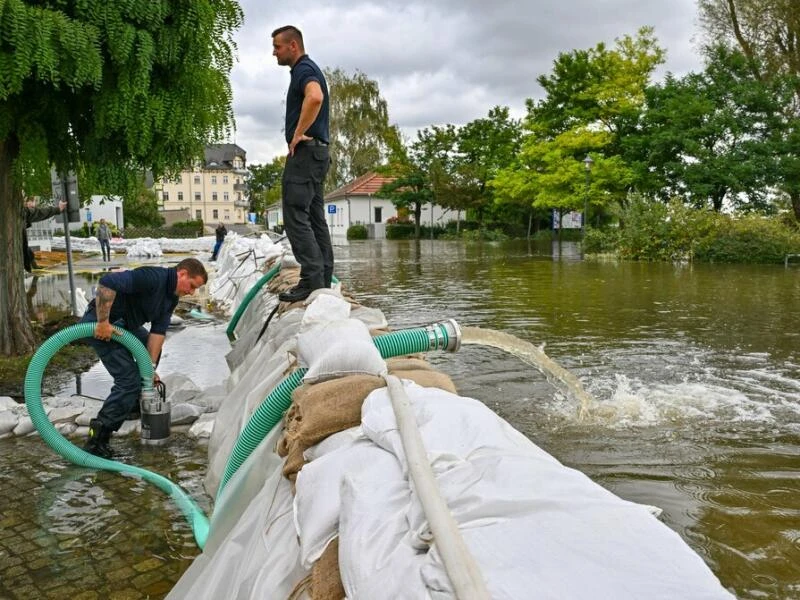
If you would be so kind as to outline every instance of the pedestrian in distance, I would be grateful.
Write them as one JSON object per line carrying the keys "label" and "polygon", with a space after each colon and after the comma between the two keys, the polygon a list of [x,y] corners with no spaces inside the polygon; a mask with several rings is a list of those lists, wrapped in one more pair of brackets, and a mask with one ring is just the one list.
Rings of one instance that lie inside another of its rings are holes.
{"label": "pedestrian in distance", "polygon": [[110,244],[111,232],[109,227],[104,218],[101,218],[96,230],[95,234],[100,244],[104,262],[111,262],[110,251]]}
{"label": "pedestrian in distance", "polygon": [[221,247],[227,234],[227,230],[222,222],[220,222],[215,230],[216,239],[211,258],[210,261],[216,261]]}
{"label": "pedestrian in distance", "polygon": [[[113,432],[117,431],[130,413],[138,406],[142,385],[138,368],[133,356],[125,346],[111,339],[118,334],[114,327],[121,327],[136,336],[146,347],[155,370],[159,360],[172,314],[181,296],[190,295],[207,282],[208,276],[202,263],[194,258],[186,258],[173,267],[141,267],[131,270],[106,273],[100,278],[95,298],[91,301],[81,321],[95,323],[93,337],[88,340],[114,381],[109,394],[96,417],[90,421],[89,436],[83,450],[107,459],[114,455],[109,443]],[[150,322],[149,332],[143,325]],[[154,384],[160,380],[154,373]]]}
{"label": "pedestrian in distance", "polygon": [[279,28],[272,32],[273,53],[279,66],[289,66],[291,75],[286,101],[285,130],[288,152],[282,178],[282,208],[285,230],[294,255],[301,267],[298,285],[279,295],[279,300],[286,302],[304,301],[314,289],[330,287],[333,273],[334,257],[323,205],[323,185],[330,164],[329,147],[329,95],[326,81],[320,67],[306,55],[302,33],[295,27],[290,25]]}
{"label": "pedestrian in distance", "polygon": [[35,255],[29,244],[27,230],[34,222],[42,221],[58,215],[62,213],[67,205],[66,201],[59,201],[58,206],[48,206],[38,207],[33,197],[27,197],[23,209],[23,217],[24,221],[22,245],[23,261],[23,265],[26,272],[30,273],[35,269],[39,269],[35,259]]}

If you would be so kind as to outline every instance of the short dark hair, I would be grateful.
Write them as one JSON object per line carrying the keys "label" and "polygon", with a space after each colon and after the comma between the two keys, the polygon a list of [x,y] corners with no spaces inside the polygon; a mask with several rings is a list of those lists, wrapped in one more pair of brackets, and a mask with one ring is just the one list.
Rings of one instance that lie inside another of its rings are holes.
{"label": "short dark hair", "polygon": [[273,38],[280,34],[286,33],[289,40],[293,40],[297,42],[301,49],[304,47],[303,38],[302,34],[300,30],[294,26],[290,25],[286,25],[278,28],[273,31],[271,37]]}
{"label": "short dark hair", "polygon": [[193,278],[197,276],[201,276],[206,284],[208,280],[208,274],[202,262],[195,258],[185,258],[176,265],[176,271],[184,270]]}

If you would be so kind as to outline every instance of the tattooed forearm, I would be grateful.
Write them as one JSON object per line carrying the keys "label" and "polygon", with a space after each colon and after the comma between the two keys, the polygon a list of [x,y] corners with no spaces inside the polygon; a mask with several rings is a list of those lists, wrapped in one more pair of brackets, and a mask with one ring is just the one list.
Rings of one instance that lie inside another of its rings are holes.
{"label": "tattooed forearm", "polygon": [[95,299],[96,307],[97,321],[100,322],[108,321],[112,304],[113,304],[116,295],[115,291],[102,285],[98,285]]}

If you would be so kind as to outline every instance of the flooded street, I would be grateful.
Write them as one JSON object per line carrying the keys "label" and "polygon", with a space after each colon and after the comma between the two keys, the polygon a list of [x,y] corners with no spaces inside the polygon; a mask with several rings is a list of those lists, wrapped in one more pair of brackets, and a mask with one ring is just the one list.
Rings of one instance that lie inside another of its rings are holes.
{"label": "flooded street", "polygon": [[[468,345],[455,354],[429,356],[434,364],[452,377],[461,394],[482,400],[543,449],[624,498],[664,508],[663,520],[703,557],[724,584],[740,598],[800,598],[800,357],[800,267],[649,264],[581,261],[578,247],[516,242],[489,244],[425,241],[366,241],[335,248],[336,274],[363,304],[382,309],[393,328],[421,325],[451,317],[463,325],[503,331],[543,348],[547,355],[576,376],[593,399],[582,419],[577,401],[555,388],[538,370],[499,349]],[[35,437],[0,440],[0,490],[4,497],[0,520],[0,598],[161,598],[198,552],[181,512],[158,490],[135,479],[68,466]],[[143,447],[133,438],[116,442],[124,451],[124,460],[156,471],[183,485],[208,512],[211,502],[202,492],[205,449],[178,435],[169,446],[159,449]],[[65,276],[51,276],[38,280],[33,307],[64,306]],[[108,381],[95,369],[76,385],[89,395],[105,396]],[[195,355],[213,354],[213,325],[186,324],[198,328]],[[225,378],[228,368],[223,364],[196,367],[207,376]],[[86,275],[81,287],[90,288],[95,276]]]}

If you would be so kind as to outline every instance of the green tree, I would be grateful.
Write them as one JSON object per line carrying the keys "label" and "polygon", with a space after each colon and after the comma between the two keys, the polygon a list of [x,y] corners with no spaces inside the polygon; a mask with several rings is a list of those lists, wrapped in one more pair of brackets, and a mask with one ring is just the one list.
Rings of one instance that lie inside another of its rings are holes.
{"label": "green tree", "polygon": [[22,191],[40,192],[53,165],[59,172],[73,170],[79,174],[81,193],[121,194],[134,188],[142,171],[151,168],[156,178],[177,172],[194,158],[200,158],[205,144],[225,136],[232,126],[231,91],[228,78],[235,48],[231,33],[242,23],[242,10],[234,0],[197,0],[190,2],[118,2],[103,0],[4,0],[0,5],[0,225],[3,270],[0,282],[0,355],[30,353],[35,343],[27,313],[21,257]]}
{"label": "green tree", "polygon": [[800,116],[800,4],[795,0],[698,0],[700,19],[709,41],[708,45],[713,47],[724,41],[737,46],[745,56],[753,76],[760,81],[768,82],[780,77],[791,81],[795,97],[784,106],[785,135],[774,143],[782,145],[777,165],[781,174],[780,188],[789,198],[796,220],[800,222],[800,136],[797,132],[797,123]]}
{"label": "green tree", "polygon": [[396,127],[389,124],[388,105],[380,93],[378,83],[357,70],[352,76],[338,68],[333,70],[326,69],[325,74],[330,94],[330,143],[331,165],[326,181],[326,190],[333,190],[374,169],[385,161],[388,155],[389,143],[399,137]]}
{"label": "green tree", "polygon": [[393,181],[383,185],[377,193],[383,197],[390,199],[398,209],[407,211],[413,214],[415,223],[415,238],[419,240],[423,206],[430,203],[432,211],[436,198],[433,182],[440,173],[449,173],[456,137],[456,128],[449,124],[445,126],[435,126],[418,131],[416,140],[407,146],[398,137],[390,144],[391,152],[389,165],[378,169],[381,173],[393,177]]}
{"label": "green tree", "polygon": [[747,211],[765,211],[770,209],[770,192],[781,179],[779,156],[783,151],[787,122],[782,116],[782,107],[793,92],[782,78],[761,82],[753,74],[743,53],[720,45],[708,50],[708,60],[703,73],[691,73],[680,79],[670,78],[648,89],[648,107],[636,132],[626,137],[627,157],[637,173],[640,190],[654,195],[665,201],[678,195],[697,208],[712,208],[719,213],[725,202],[734,208]]}
{"label": "green tree", "polygon": [[125,226],[142,227],[159,227],[165,222],[158,209],[158,199],[155,190],[145,188],[144,182],[142,182],[135,191],[135,193],[123,198]]}
{"label": "green tree", "polygon": [[[616,203],[623,204],[633,180],[633,173],[620,156],[622,138],[635,129],[644,106],[645,90],[654,70],[664,59],[664,52],[657,44],[651,28],[642,28],[635,37],[626,36],[616,41],[612,49],[601,43],[591,49],[561,53],[555,61],[552,73],[537,78],[547,94],[540,102],[527,101],[528,113],[524,126],[527,131],[515,163],[498,172],[492,183],[498,202],[522,203],[543,210],[555,209],[562,213],[581,209],[588,200],[590,215],[607,211]],[[587,198],[583,160],[588,153],[594,161]]]}
{"label": "green tree", "polygon": [[274,158],[272,162],[263,165],[257,164],[248,165],[249,176],[248,183],[253,211],[261,217],[265,214],[267,207],[279,202],[281,198],[281,180],[286,158],[284,154]]}
{"label": "green tree", "polygon": [[457,129],[455,133],[455,153],[447,158],[449,163],[446,167],[437,161],[438,171],[433,179],[434,189],[437,203],[444,207],[457,210],[473,210],[478,221],[482,224],[486,213],[493,206],[493,191],[488,185],[500,169],[510,165],[519,149],[521,130],[519,121],[511,118],[507,107],[493,107],[486,118],[477,119]]}

